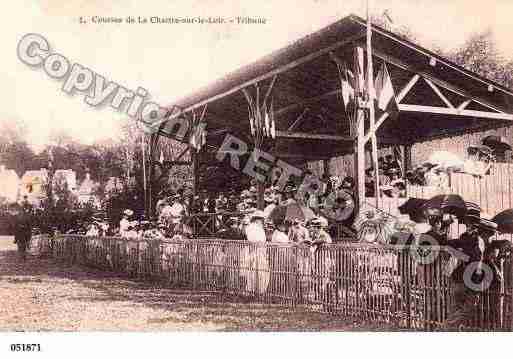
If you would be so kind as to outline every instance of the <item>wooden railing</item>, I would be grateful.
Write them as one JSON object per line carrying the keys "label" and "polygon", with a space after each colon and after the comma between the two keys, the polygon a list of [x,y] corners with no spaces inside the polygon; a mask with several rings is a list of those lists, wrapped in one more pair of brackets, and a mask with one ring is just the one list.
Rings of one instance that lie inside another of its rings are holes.
{"label": "wooden railing", "polygon": [[[127,240],[115,237],[100,238],[70,235],[63,235],[46,239],[53,244],[40,248],[51,248],[51,253],[55,259],[127,274],[140,279],[157,281],[166,286],[247,296],[254,300],[269,303],[281,303],[297,310],[310,310],[327,312],[346,317],[417,330],[433,330],[443,328],[453,300],[452,288],[449,279],[444,273],[449,255],[443,251],[431,264],[420,265],[411,249],[407,247],[354,244],[327,245],[312,252],[311,248],[300,245],[255,244],[244,241],[210,240],[177,240],[155,241]],[[477,294],[472,317],[466,324],[466,328],[484,330],[513,330],[512,311],[513,295],[512,280],[512,264],[509,260],[503,264],[504,281],[499,291],[485,291]]]}
{"label": "wooden railing", "polygon": [[[235,217],[240,221],[246,215],[240,212],[223,212],[221,213],[202,213],[189,215],[184,218],[184,224],[190,228],[194,237],[198,238],[214,238],[218,237],[220,231],[230,229],[230,220]],[[329,225],[329,232],[333,234],[334,238],[338,240],[349,240],[354,236],[354,232],[350,229],[343,225],[334,222]]]}

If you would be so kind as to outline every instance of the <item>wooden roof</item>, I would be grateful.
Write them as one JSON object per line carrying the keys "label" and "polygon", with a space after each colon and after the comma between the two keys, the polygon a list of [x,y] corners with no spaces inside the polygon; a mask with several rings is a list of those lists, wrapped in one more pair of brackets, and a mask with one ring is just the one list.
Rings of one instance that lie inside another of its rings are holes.
{"label": "wooden roof", "polygon": [[[210,145],[218,147],[227,131],[250,142],[247,102],[241,90],[257,84],[264,92],[276,75],[272,96],[277,128],[279,135],[273,150],[277,156],[294,162],[332,157],[352,151],[353,142],[349,135],[349,125],[340,96],[340,83],[336,65],[330,56],[334,55],[348,63],[352,62],[353,46],[365,44],[365,21],[357,16],[351,15],[280,50],[221,78],[210,85],[174,103],[181,110],[172,116],[180,116],[193,110],[199,112],[207,104],[206,119]],[[463,68],[429,51],[379,27],[373,26],[372,43],[376,74],[383,60],[387,63],[400,109],[399,117],[394,121],[384,121],[378,132],[379,144],[406,144],[432,137],[485,127],[498,126],[513,121],[513,91]]]}

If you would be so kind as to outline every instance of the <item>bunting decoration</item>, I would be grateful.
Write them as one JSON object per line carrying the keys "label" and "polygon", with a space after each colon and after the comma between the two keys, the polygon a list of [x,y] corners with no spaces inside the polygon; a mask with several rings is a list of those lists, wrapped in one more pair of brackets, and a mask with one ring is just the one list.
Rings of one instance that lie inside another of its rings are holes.
{"label": "bunting decoration", "polygon": [[399,112],[397,102],[396,100],[392,82],[385,62],[383,62],[375,81],[376,101],[375,105],[376,107],[377,113],[387,112],[391,118],[395,118]]}
{"label": "bunting decoration", "polygon": [[356,53],[355,58],[355,72],[353,73],[347,66],[345,62],[339,60],[338,58],[334,58],[338,69],[340,81],[342,102],[343,102],[346,113],[351,122],[355,120],[355,116],[354,112],[358,106],[358,98],[367,99],[374,104],[377,114],[380,115],[384,113],[388,113],[391,119],[397,116],[399,111],[392,82],[385,62],[383,62],[381,67],[374,82],[374,87],[371,86],[370,92],[365,90],[365,86],[361,85],[358,89],[359,84],[365,84],[365,76],[363,70],[363,50]]}
{"label": "bunting decoration", "polygon": [[206,109],[206,105],[201,116],[198,120],[194,111],[193,112],[192,121],[190,128],[189,145],[197,151],[195,152],[199,152],[206,143],[206,139],[207,133],[206,128],[207,124],[203,120],[205,115]]}
{"label": "bunting decoration", "polygon": [[263,143],[276,139],[276,125],[274,117],[273,102],[272,100],[269,101],[276,77],[274,77],[261,104],[260,103],[260,89],[258,85],[255,85],[256,91],[256,97],[253,97],[247,88],[242,90],[247,100],[248,104],[249,122],[250,132],[255,141],[256,148],[262,148]]}

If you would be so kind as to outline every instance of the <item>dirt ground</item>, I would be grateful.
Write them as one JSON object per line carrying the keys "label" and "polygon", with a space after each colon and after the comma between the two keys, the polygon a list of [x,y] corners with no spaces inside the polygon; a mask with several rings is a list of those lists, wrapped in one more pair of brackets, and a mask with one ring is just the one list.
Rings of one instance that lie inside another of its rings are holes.
{"label": "dirt ground", "polygon": [[349,331],[379,330],[379,328],[366,326],[329,315],[288,310],[284,307],[250,303],[240,298],[229,298],[214,294],[201,293],[158,287],[151,284],[132,280],[120,275],[77,266],[71,266],[51,260],[30,256],[25,263],[20,262],[11,237],[0,237],[0,331]]}

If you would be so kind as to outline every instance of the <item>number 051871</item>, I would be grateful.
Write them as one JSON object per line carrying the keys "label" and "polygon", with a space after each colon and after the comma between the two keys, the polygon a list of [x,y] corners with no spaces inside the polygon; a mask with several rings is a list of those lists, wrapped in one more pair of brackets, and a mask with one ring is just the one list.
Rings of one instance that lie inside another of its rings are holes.
{"label": "number 051871", "polygon": [[10,350],[13,352],[39,352],[41,351],[41,347],[40,344],[11,344],[10,346]]}

